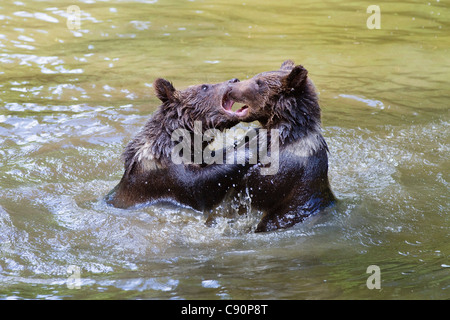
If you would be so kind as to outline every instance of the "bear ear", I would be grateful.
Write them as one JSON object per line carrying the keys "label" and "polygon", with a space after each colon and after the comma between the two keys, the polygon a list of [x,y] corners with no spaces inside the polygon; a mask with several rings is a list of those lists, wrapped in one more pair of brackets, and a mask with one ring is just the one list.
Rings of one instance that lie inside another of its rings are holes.
{"label": "bear ear", "polygon": [[164,103],[168,101],[170,102],[175,100],[175,94],[176,90],[170,82],[164,79],[160,78],[159,78],[155,80],[154,85],[156,96]]}
{"label": "bear ear", "polygon": [[286,76],[283,80],[283,85],[285,89],[286,90],[291,92],[292,91],[296,91],[303,88],[306,84],[307,76],[308,72],[303,66],[299,65],[293,68],[289,75]]}
{"label": "bear ear", "polygon": [[291,60],[287,60],[283,62],[280,68],[280,70],[285,70],[289,71],[293,69],[295,66],[295,65],[294,61]]}

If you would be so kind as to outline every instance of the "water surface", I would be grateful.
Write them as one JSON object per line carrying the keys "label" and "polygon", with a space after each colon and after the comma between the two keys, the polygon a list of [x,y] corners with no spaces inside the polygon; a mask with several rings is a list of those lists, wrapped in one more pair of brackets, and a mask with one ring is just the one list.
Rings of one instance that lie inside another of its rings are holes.
{"label": "water surface", "polygon": [[[2,1],[0,8],[0,298],[83,299],[450,299],[449,139],[450,11],[446,1],[367,2],[363,1],[141,1]],[[235,77],[244,79],[260,72],[278,68],[285,59],[292,59],[306,67],[320,94],[324,134],[330,149],[330,181],[340,205],[316,218],[288,230],[259,234],[247,232],[258,223],[259,215],[249,215],[234,221],[220,220],[216,227],[207,228],[203,215],[185,208],[156,206],[123,211],[106,206],[102,198],[116,185],[122,174],[121,151],[159,104],[151,86],[157,76],[168,79],[181,89],[193,84],[220,82]],[[381,29],[368,30],[366,8],[373,3],[381,7]],[[379,265],[381,272],[381,289],[368,290],[366,283],[369,265]],[[67,7],[76,3],[80,9],[80,29],[69,30]],[[80,281],[73,286],[73,267],[80,271]]]}

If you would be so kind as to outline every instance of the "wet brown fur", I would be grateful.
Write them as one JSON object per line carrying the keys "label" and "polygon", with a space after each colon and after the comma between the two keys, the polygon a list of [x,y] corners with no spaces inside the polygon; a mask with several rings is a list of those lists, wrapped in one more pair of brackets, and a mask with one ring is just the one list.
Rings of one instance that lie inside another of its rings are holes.
{"label": "wet brown fur", "polygon": [[296,66],[293,61],[288,60],[284,62],[279,70],[261,73],[248,80],[232,84],[229,95],[234,101],[247,104],[249,109],[248,116],[240,120],[248,122],[258,120],[264,129],[277,129],[279,133],[279,171],[273,175],[261,175],[261,165],[253,166],[242,180],[240,186],[237,191],[242,193],[245,189],[249,192],[252,207],[263,211],[264,215],[257,227],[256,232],[268,231],[289,227],[299,222],[334,203],[335,199],[330,187],[328,177],[328,149],[320,128],[320,109],[314,85],[307,76],[307,70],[300,65]]}
{"label": "wet brown fur", "polygon": [[170,156],[175,143],[171,138],[173,132],[177,129],[187,129],[192,135],[195,121],[202,121],[202,131],[213,128],[221,130],[232,126],[238,123],[238,119],[225,112],[221,105],[224,93],[229,89],[228,85],[236,79],[217,84],[192,86],[182,91],[176,90],[171,83],[163,79],[157,79],[154,83],[156,95],[163,102],[154,113],[139,133],[130,141],[123,152],[124,172],[122,179],[106,198],[107,203],[119,208],[128,208],[139,204],[163,201],[175,202],[199,210],[208,210],[219,204],[229,189],[242,177],[243,166],[236,164],[174,164]]}

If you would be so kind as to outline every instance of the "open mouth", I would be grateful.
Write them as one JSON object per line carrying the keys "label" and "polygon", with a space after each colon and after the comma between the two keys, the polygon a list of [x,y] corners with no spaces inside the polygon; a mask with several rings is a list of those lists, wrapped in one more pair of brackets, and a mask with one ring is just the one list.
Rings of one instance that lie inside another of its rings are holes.
{"label": "open mouth", "polygon": [[222,107],[225,111],[231,115],[237,116],[240,117],[246,116],[248,113],[248,107],[249,106],[245,105],[234,111],[233,112],[233,107],[236,102],[230,98],[228,93],[226,93],[223,97],[222,103]]}

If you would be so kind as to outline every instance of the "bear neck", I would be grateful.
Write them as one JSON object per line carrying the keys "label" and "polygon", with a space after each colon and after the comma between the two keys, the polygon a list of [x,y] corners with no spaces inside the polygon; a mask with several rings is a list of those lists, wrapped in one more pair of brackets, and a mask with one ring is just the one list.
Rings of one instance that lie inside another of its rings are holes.
{"label": "bear neck", "polygon": [[263,126],[267,129],[277,129],[279,134],[281,148],[294,145],[300,148],[304,148],[306,153],[310,154],[323,149],[328,150],[326,143],[321,133],[320,108],[316,94],[312,93],[310,94],[303,92],[301,95],[281,96],[274,102],[273,115]]}
{"label": "bear neck", "polygon": [[148,143],[149,151],[155,159],[165,164],[170,158],[171,151],[175,143],[170,139],[174,130],[180,128],[179,120],[173,114],[173,112],[166,112],[172,108],[170,106],[166,108],[161,107],[156,111],[147,124],[144,129],[145,139]]}
{"label": "bear neck", "polygon": [[[191,151],[193,144],[193,130],[194,124],[192,119],[188,117],[180,117],[178,114],[178,106],[171,104],[169,105],[163,104],[153,114],[144,127],[126,147],[123,156],[126,170],[130,170],[134,165],[138,164],[141,168],[148,169],[155,169],[168,167],[172,162],[171,156],[173,148],[177,142],[172,140],[172,134],[177,129],[185,129],[191,133]],[[204,142],[201,147],[206,147]]]}

